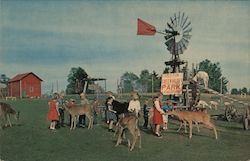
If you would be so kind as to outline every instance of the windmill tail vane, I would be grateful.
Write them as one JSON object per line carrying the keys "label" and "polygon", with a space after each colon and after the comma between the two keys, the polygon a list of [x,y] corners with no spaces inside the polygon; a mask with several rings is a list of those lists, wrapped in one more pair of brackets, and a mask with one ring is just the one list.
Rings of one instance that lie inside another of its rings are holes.
{"label": "windmill tail vane", "polygon": [[165,35],[167,34],[162,31],[160,31],[156,30],[156,27],[146,22],[139,18],[137,20],[137,35],[143,35],[154,36],[156,32],[157,33]]}

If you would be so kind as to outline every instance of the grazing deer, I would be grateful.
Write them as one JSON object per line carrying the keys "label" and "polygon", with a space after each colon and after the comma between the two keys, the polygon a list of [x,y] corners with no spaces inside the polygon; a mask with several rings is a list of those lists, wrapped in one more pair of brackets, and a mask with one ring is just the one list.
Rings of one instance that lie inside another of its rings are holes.
{"label": "grazing deer", "polygon": [[125,114],[125,116],[119,120],[118,125],[118,137],[117,142],[115,146],[118,146],[122,141],[122,137],[123,131],[127,128],[132,136],[133,137],[133,141],[131,146],[130,143],[129,137],[127,140],[128,142],[128,147],[131,152],[133,150],[138,137],[139,137],[139,148],[141,148],[141,138],[140,131],[138,125],[138,117],[132,114]]}
{"label": "grazing deer", "polygon": [[189,137],[191,140],[192,136],[192,122],[198,123],[202,123],[207,126],[206,127],[214,130],[215,137],[217,140],[217,133],[215,125],[211,122],[210,117],[210,115],[206,113],[197,111],[198,112],[190,111],[169,111],[168,114],[177,116],[179,119],[184,121],[188,122],[189,126]]}
{"label": "grazing deer", "polygon": [[[5,125],[6,128],[8,125],[9,124],[10,127],[12,127],[12,125],[10,119],[10,115],[13,115],[16,120],[19,120],[19,116],[20,112],[16,112],[16,111],[12,109],[10,105],[6,103],[0,102],[0,117],[3,121],[4,119]],[[9,121],[8,122],[8,124],[5,122]],[[2,129],[2,126],[1,127]]]}
{"label": "grazing deer", "polygon": [[86,115],[87,119],[88,117],[89,122],[88,129],[92,128],[93,126],[93,119],[91,105],[89,104],[80,105],[76,105],[70,102],[65,102],[64,107],[65,105],[65,108],[69,113],[72,117],[71,118],[71,125],[70,130],[75,129],[76,127],[77,122],[77,118],[81,115]]}
{"label": "grazing deer", "polygon": [[211,106],[206,103],[205,101],[201,100],[199,100],[198,104],[195,106],[205,108],[206,106],[210,108],[211,110]]}
{"label": "grazing deer", "polygon": [[210,101],[210,107],[212,107],[216,110],[217,110],[218,104],[218,102],[214,101]]}

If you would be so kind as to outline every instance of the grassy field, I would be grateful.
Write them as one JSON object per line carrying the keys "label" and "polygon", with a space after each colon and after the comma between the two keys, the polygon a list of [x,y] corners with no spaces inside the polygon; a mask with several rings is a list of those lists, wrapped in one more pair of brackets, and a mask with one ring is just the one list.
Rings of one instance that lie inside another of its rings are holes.
{"label": "grassy field", "polygon": [[[142,131],[142,150],[136,146],[133,152],[129,152],[127,147],[123,144],[118,147],[114,147],[116,139],[113,134],[107,131],[107,127],[101,120],[100,115],[98,124],[93,127],[90,131],[85,128],[78,128],[74,131],[70,131],[68,126],[58,129],[56,133],[48,130],[49,123],[46,118],[48,109],[47,100],[42,99],[40,100],[20,100],[8,102],[17,110],[21,111],[21,117],[18,123],[14,121],[14,127],[5,129],[0,131],[0,159],[7,161],[95,161],[168,161],[246,161],[250,159],[250,131],[243,131],[242,124],[235,122],[215,121],[218,131],[218,140],[215,140],[212,131],[202,128],[200,133],[194,128],[194,134],[192,140],[188,139],[187,134],[181,133],[177,133],[176,130],[179,124],[175,120],[171,120],[169,126],[170,130],[163,133],[163,138],[157,138],[151,134],[151,131]],[[213,113],[223,113],[221,109]],[[68,123],[68,114],[66,114],[66,120]],[[140,124],[144,123],[141,120]]]}

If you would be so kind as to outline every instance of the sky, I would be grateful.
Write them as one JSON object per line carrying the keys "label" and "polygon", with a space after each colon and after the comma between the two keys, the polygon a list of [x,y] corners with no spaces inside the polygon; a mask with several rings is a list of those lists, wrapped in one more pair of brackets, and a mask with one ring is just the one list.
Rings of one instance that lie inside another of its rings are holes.
{"label": "sky", "polygon": [[[59,90],[65,90],[67,84],[67,77],[72,67],[80,67],[84,69],[90,77],[97,78],[107,78],[107,90],[116,91],[117,85],[117,81],[124,72],[132,72],[138,75],[144,69],[148,69],[150,72],[155,71],[161,75],[165,67],[164,62],[170,60],[171,56],[165,45],[164,35],[158,34],[154,36],[137,36],[137,18],[140,18],[149,23],[155,26],[157,30],[164,30],[171,17],[174,13],[183,12],[188,16],[191,23],[192,31],[191,33],[192,37],[187,48],[181,56],[181,60],[187,60],[191,69],[191,63],[198,63],[208,58],[212,62],[219,62],[222,70],[222,74],[229,80],[229,88],[240,88],[245,87],[250,88],[250,1],[139,1],[111,1],[74,1],[41,0],[33,1],[29,0],[15,1],[0,0],[0,72],[11,78],[20,73],[33,72],[43,80],[42,87],[42,92],[45,93],[51,90],[51,86],[58,80]],[[100,85],[104,86],[104,82],[99,82]]]}

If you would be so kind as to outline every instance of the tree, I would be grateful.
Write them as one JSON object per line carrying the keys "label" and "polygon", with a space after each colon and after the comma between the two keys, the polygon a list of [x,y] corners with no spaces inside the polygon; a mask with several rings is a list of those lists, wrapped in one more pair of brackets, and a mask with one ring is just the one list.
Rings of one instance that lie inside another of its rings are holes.
{"label": "tree", "polygon": [[140,77],[138,81],[139,85],[140,83],[140,88],[142,92],[149,92],[150,87],[150,83],[149,81],[151,77],[149,71],[145,69],[146,70],[142,70],[140,76]]}
{"label": "tree", "polygon": [[10,79],[10,78],[7,77],[6,74],[1,74],[0,77],[0,82],[4,84],[7,84]]}
{"label": "tree", "polygon": [[[153,71],[153,73],[151,75],[152,78],[151,83],[152,81],[151,86],[152,90],[149,92],[159,92],[160,90],[161,83],[161,79],[155,71]],[[153,84],[153,89],[152,87]]]}
{"label": "tree", "polygon": [[72,94],[79,93],[83,92],[83,87],[85,82],[84,79],[85,79],[89,76],[88,75],[85,71],[85,70],[80,67],[76,68],[77,67],[73,67],[73,69],[72,67],[69,73],[68,78],[67,80],[69,84],[67,85],[66,92],[68,94]]}
{"label": "tree", "polygon": [[246,87],[243,87],[241,90],[241,94],[245,93],[243,94],[245,94],[249,93],[248,92]]}
{"label": "tree", "polygon": [[123,86],[123,90],[121,90],[125,93],[127,93],[133,91],[138,87],[137,82],[139,78],[136,74],[129,72],[124,73],[121,77],[121,79]]}
{"label": "tree", "polygon": [[[140,91],[143,92],[152,92],[152,89],[154,93],[155,92],[159,92],[160,90],[160,85],[161,81],[159,76],[158,75],[154,70],[153,73],[148,73],[150,72],[146,69],[145,69],[143,70],[142,70],[139,77],[133,73],[129,73],[129,72],[124,73],[121,78],[123,86],[123,92],[130,92],[134,90]],[[153,88],[152,87],[153,84]]]}
{"label": "tree", "polygon": [[232,92],[230,93],[235,95],[239,94],[238,90],[236,89],[238,88],[234,88],[230,91]]}
{"label": "tree", "polygon": [[199,66],[199,70],[207,72],[209,76],[209,82],[208,87],[216,91],[221,92],[221,84],[222,86],[222,93],[224,93],[228,91],[227,89],[227,85],[228,81],[226,78],[227,77],[222,76],[221,68],[219,62],[213,63],[210,60],[206,59],[204,61],[200,62]]}

